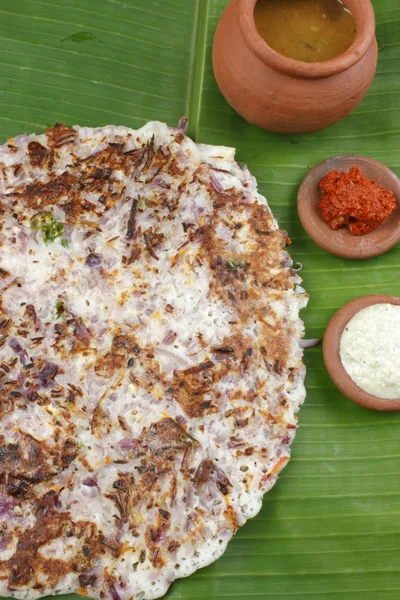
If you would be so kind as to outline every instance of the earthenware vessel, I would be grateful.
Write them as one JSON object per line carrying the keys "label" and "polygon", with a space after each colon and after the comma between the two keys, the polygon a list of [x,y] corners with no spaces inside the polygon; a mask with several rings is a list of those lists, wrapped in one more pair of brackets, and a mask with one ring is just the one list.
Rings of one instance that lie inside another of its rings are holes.
{"label": "earthenware vessel", "polygon": [[387,295],[373,295],[361,297],[347,304],[336,313],[330,322],[326,330],[323,342],[323,353],[325,365],[332,380],[338,389],[347,397],[354,402],[369,409],[386,412],[400,411],[400,398],[395,400],[379,398],[359,388],[346,372],[340,358],[340,342],[344,329],[350,320],[361,310],[372,305],[389,303],[395,305],[400,305],[400,298]]}
{"label": "earthenware vessel", "polygon": [[345,53],[330,61],[311,63],[299,61],[285,57],[270,48],[257,32],[254,17],[254,8],[257,0],[231,0],[218,24],[213,44],[213,64],[215,76],[222,93],[233,108],[249,122],[270,130],[283,133],[308,133],[325,128],[347,116],[360,102],[366,93],[375,75],[378,51],[375,35],[375,18],[370,0],[345,0],[345,5],[353,14],[356,25],[356,34],[353,44]]}
{"label": "earthenware vessel", "polygon": [[[313,241],[326,251],[343,258],[352,259],[367,259],[383,254],[400,242],[400,180],[387,166],[367,156],[355,155],[342,155],[329,158],[315,166],[307,175],[299,188],[297,206],[300,220],[304,228]],[[319,204],[322,197],[319,187],[320,180],[332,171],[339,171],[348,172],[353,166],[358,166],[366,177],[375,181],[394,194],[397,200],[396,210],[378,227],[369,233],[359,236],[352,235],[346,226],[335,231],[323,219],[319,208]]]}

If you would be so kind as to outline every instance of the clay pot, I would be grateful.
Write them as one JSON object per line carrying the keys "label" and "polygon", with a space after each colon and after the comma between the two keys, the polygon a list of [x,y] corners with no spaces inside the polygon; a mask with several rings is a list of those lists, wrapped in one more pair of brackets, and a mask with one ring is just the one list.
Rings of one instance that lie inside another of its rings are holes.
{"label": "clay pot", "polygon": [[264,128],[281,133],[308,133],[325,128],[347,116],[360,102],[366,93],[373,79],[376,70],[378,50],[375,34],[375,18],[370,0],[345,0],[345,5],[353,14],[356,24],[356,37],[351,47],[342,55],[329,61],[314,63],[301,62],[283,56],[270,48],[257,32],[254,19],[255,0],[232,0],[223,14],[216,30],[213,48],[213,63],[215,76],[222,93],[233,108],[249,122]]}
{"label": "clay pot", "polygon": [[[342,155],[328,158],[314,167],[307,175],[299,188],[297,206],[300,220],[304,228],[313,241],[326,251],[343,258],[356,260],[372,258],[383,254],[400,242],[400,180],[387,166],[367,156],[355,155]],[[346,226],[334,231],[330,225],[323,220],[319,206],[322,196],[319,186],[320,181],[331,171],[341,171],[348,172],[353,166],[358,166],[366,177],[376,182],[392,192],[397,200],[396,210],[378,227],[369,233],[358,236],[352,235]]]}
{"label": "clay pot", "polygon": [[400,298],[387,295],[373,295],[361,297],[347,304],[336,313],[330,322],[325,333],[323,343],[323,352],[325,365],[332,380],[340,391],[347,397],[354,402],[369,409],[388,412],[395,411],[400,411],[400,399],[387,399],[379,398],[359,388],[346,372],[340,358],[340,342],[344,329],[350,320],[361,310],[372,305],[389,303],[395,305],[400,305]]}

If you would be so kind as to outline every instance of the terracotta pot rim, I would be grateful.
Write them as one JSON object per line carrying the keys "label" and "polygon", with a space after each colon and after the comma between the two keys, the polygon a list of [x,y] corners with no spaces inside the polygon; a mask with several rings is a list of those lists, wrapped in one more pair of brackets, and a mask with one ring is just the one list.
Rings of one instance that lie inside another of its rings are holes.
{"label": "terracotta pot rim", "polygon": [[333,382],[342,394],[354,402],[369,409],[386,412],[400,411],[400,399],[385,399],[377,397],[361,389],[351,378],[346,371],[340,359],[340,344],[341,336],[347,323],[361,310],[372,305],[386,303],[396,305],[400,305],[400,298],[395,296],[380,294],[371,295],[360,297],[343,306],[332,318],[325,332],[323,343],[323,355],[326,368]]}
{"label": "terracotta pot rim", "polygon": [[357,0],[362,5],[363,19],[361,24],[358,13],[354,15],[356,23],[356,35],[352,45],[346,52],[334,59],[322,62],[309,63],[288,58],[273,50],[263,39],[257,31],[254,18],[254,10],[257,0],[238,0],[239,23],[242,33],[253,52],[264,62],[276,69],[290,75],[308,79],[312,79],[332,76],[347,70],[352,67],[363,58],[372,44],[375,34],[375,17],[373,7],[370,0]]}

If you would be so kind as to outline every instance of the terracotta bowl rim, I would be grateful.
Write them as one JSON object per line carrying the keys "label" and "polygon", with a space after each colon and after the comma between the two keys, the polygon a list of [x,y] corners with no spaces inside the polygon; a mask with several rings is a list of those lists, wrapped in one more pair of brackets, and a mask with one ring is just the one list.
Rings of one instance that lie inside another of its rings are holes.
{"label": "terracotta bowl rim", "polygon": [[262,60],[274,68],[285,73],[299,77],[312,79],[336,75],[352,67],[366,55],[374,39],[376,27],[374,10],[370,0],[358,0],[363,2],[364,20],[362,26],[356,16],[356,35],[352,44],[346,52],[331,60],[321,62],[309,63],[285,57],[271,48],[259,34],[256,27],[254,17],[254,10],[257,0],[238,0],[239,22],[242,33],[254,53]]}
{"label": "terracotta bowl rim", "polygon": [[[299,187],[297,198],[298,215],[305,231],[316,244],[329,253],[351,260],[364,260],[381,255],[393,248],[400,240],[400,178],[387,165],[365,155],[343,154],[330,157],[318,163],[307,173]],[[353,236],[343,229],[335,231],[320,217],[316,220],[312,206],[314,198],[309,191],[309,184],[316,185],[323,175],[325,164],[328,168],[326,172],[337,169],[346,171],[349,166],[360,166],[363,171],[363,163],[368,166],[372,173],[366,175],[374,179],[380,179],[383,172],[387,181],[382,184],[393,192],[397,201],[397,212],[393,214],[375,230],[362,236]],[[349,245],[343,244],[343,239],[339,235],[348,237]],[[385,235],[383,238],[381,227],[385,227]],[[376,176],[372,175],[376,169]],[[340,164],[344,161],[346,165]],[[368,240],[368,245],[364,242]]]}
{"label": "terracotta bowl rim", "polygon": [[354,402],[369,409],[385,412],[391,412],[400,411],[400,398],[391,400],[377,397],[363,390],[353,381],[344,368],[340,358],[340,341],[344,328],[354,315],[364,308],[377,304],[388,303],[400,306],[400,297],[381,294],[377,294],[360,297],[344,305],[334,316],[329,323],[324,336],[323,343],[323,355],[326,368],[333,382],[342,394]]}

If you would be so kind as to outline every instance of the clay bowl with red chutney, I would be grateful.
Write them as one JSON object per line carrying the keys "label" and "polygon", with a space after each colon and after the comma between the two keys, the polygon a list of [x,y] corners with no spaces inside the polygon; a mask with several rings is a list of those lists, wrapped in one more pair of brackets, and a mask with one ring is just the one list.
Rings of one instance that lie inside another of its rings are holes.
{"label": "clay bowl with red chutney", "polygon": [[329,323],[324,336],[323,345],[323,354],[326,368],[332,380],[341,393],[354,402],[369,409],[386,412],[400,411],[400,399],[385,399],[377,397],[361,389],[351,378],[347,373],[342,363],[340,356],[340,345],[341,337],[345,327],[354,316],[361,310],[369,306],[377,304],[387,304],[400,305],[400,298],[386,295],[372,295],[359,298],[347,304],[338,311]]}
{"label": "clay bowl with red chutney", "polygon": [[[297,203],[299,218],[304,228],[313,241],[329,253],[348,259],[365,259],[377,256],[388,251],[400,241],[400,180],[387,166],[369,157],[357,155],[343,155],[329,158],[315,166],[304,179],[299,189]],[[322,195],[319,186],[320,180],[333,170],[348,172],[353,166],[359,166],[364,176],[376,182],[394,194],[396,198],[396,208],[392,214],[374,230],[363,235],[352,235],[347,226],[334,230],[322,217],[319,206]]]}

